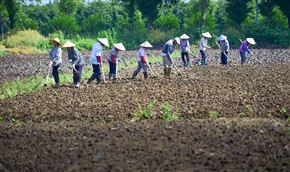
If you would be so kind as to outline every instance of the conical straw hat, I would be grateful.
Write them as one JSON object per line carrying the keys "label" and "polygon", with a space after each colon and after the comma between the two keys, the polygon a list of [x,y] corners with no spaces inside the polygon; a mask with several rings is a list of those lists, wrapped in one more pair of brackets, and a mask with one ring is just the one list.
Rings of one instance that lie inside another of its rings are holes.
{"label": "conical straw hat", "polygon": [[254,45],[256,44],[255,40],[252,38],[247,38],[246,41],[251,44]]}
{"label": "conical straw hat", "polygon": [[189,39],[189,36],[185,34],[184,34],[179,38],[182,39]]}
{"label": "conical straw hat", "polygon": [[173,39],[176,40],[177,43],[180,44],[180,38],[176,37]]}
{"label": "conical straw hat", "polygon": [[103,44],[106,46],[109,46],[108,39],[106,38],[99,38],[98,40]]}
{"label": "conical straw hat", "polygon": [[125,51],[126,50],[123,44],[121,43],[116,43],[118,44],[114,44],[114,47],[121,51]]}
{"label": "conical straw hat", "polygon": [[74,47],[75,45],[75,44],[69,41],[67,41],[62,47],[66,48],[69,47]]}
{"label": "conical straw hat", "polygon": [[52,44],[54,40],[56,42],[60,44],[61,44],[60,41],[60,39],[58,38],[56,38],[52,40],[49,40]]}
{"label": "conical straw hat", "polygon": [[146,41],[139,46],[147,48],[152,48],[153,46],[147,41]]}
{"label": "conical straw hat", "polygon": [[203,36],[207,38],[212,38],[211,34],[208,32],[204,32],[206,33],[202,33],[202,37]]}
{"label": "conical straw hat", "polygon": [[224,35],[220,35],[217,39],[219,40],[217,41],[221,41],[226,39],[228,38]]}

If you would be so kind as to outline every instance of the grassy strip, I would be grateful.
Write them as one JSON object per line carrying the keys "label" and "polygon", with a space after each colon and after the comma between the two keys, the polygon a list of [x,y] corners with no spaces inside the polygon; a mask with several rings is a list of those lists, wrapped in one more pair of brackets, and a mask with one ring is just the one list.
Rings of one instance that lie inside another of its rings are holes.
{"label": "grassy strip", "polygon": [[[11,98],[17,95],[34,91],[37,91],[41,89],[45,86],[46,81],[46,77],[41,75],[36,75],[38,76],[33,76],[28,78],[15,80],[17,81],[5,82],[0,88],[0,99]],[[118,70],[134,68],[137,67],[137,62],[135,58],[129,60],[124,63],[119,63],[118,68]],[[73,79],[72,74],[61,74],[59,75],[60,79],[60,84],[68,83],[73,81]],[[148,61],[154,63],[163,61],[161,56],[156,57],[152,54],[148,59]],[[92,69],[83,72],[82,77],[82,78],[86,79],[90,77],[93,73]],[[54,79],[50,76],[48,80],[48,85],[50,85],[54,84]],[[174,58],[179,57],[180,53],[176,52],[172,54],[172,58]],[[109,69],[108,65],[107,67],[103,67],[104,73],[108,73]]]}

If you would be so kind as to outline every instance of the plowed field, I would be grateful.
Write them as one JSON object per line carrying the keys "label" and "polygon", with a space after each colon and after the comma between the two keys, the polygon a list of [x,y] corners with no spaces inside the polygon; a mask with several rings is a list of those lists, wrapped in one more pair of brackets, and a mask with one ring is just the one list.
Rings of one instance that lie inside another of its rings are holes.
{"label": "plowed field", "polygon": [[[70,83],[64,84],[57,89],[46,87],[40,91],[16,96],[10,99],[0,100],[0,115],[4,121],[0,125],[0,171],[185,171],[290,171],[290,119],[289,115],[290,107],[290,50],[274,49],[258,49],[254,51],[256,58],[249,56],[248,64],[240,65],[240,59],[237,50],[233,50],[230,54],[232,61],[227,66],[221,66],[219,58],[220,54],[219,50],[212,50],[208,52],[208,66],[198,66],[197,58],[192,58],[193,66],[184,69],[181,65],[180,58],[174,60],[179,71],[173,69],[172,78],[164,78],[161,63],[152,64],[156,77],[149,72],[149,78],[145,81],[141,72],[134,80],[130,79],[134,69],[122,70],[119,74],[119,78],[116,82],[110,81],[97,85],[96,83],[88,84],[83,80],[80,89],[72,88]],[[10,56],[1,58],[0,73],[1,83],[41,73],[46,74],[44,69],[47,62],[45,55],[29,56]],[[139,106],[146,107],[151,101],[153,105],[153,118],[137,121],[132,114],[138,111]],[[162,104],[167,101],[171,110],[179,116],[179,120],[169,122],[163,119]],[[136,51],[121,52],[121,57],[128,59],[135,57]],[[91,67],[88,61],[90,52],[82,52],[87,59],[86,69]],[[153,50],[148,53],[158,54],[157,50]],[[64,52],[64,63],[68,63]],[[61,72],[69,72],[64,67]]]}

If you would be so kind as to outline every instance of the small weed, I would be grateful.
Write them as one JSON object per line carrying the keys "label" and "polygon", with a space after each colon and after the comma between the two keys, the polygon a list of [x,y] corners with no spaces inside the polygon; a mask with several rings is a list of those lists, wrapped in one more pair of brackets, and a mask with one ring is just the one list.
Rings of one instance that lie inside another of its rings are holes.
{"label": "small weed", "polygon": [[[246,105],[247,110],[248,108],[249,116],[252,117],[253,117],[254,113],[253,107],[250,105]],[[256,118],[256,115],[255,116]]]}
{"label": "small weed", "polygon": [[171,110],[169,107],[168,103],[166,100],[162,105],[163,119],[168,121],[177,120],[179,119],[179,116],[173,112]]}
{"label": "small weed", "polygon": [[239,116],[237,117],[241,118],[245,118],[247,116],[243,113],[241,113],[237,115]]}
{"label": "small weed", "polygon": [[285,114],[287,112],[285,108],[284,107],[279,111],[283,114]]}
{"label": "small weed", "polygon": [[289,116],[286,121],[290,123],[290,116]]}
{"label": "small weed", "polygon": [[148,107],[143,109],[141,105],[140,104],[139,102],[138,104],[139,112],[137,113],[133,113],[133,116],[136,117],[136,120],[149,119],[150,119],[153,117],[152,110],[153,106],[154,108],[154,103],[150,102],[147,106]]}
{"label": "small weed", "polygon": [[4,121],[3,117],[0,117],[0,123],[3,123]]}
{"label": "small weed", "polygon": [[212,119],[217,119],[218,117],[218,112],[216,111],[212,111],[208,112],[210,113],[209,117]]}

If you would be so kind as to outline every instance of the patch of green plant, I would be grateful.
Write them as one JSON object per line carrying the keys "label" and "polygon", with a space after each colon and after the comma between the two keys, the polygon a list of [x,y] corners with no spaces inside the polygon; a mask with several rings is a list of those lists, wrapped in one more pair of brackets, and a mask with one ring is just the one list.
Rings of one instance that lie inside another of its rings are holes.
{"label": "patch of green plant", "polygon": [[169,107],[169,105],[167,101],[165,101],[164,103],[163,101],[162,107],[163,119],[169,121],[178,120],[179,118],[179,116],[172,111]]}
{"label": "patch of green plant", "polygon": [[218,117],[218,112],[216,111],[212,111],[208,112],[210,113],[209,117],[212,119],[217,119]]}
{"label": "patch of green plant", "polygon": [[249,113],[250,118],[251,117],[255,116],[256,117],[256,115],[254,113],[253,107],[250,105],[246,105],[246,107]]}
{"label": "patch of green plant", "polygon": [[3,117],[0,117],[0,123],[3,123],[4,121]]}
{"label": "patch of green plant", "polygon": [[289,115],[286,121],[289,122],[290,122],[290,117]]}
{"label": "patch of green plant", "polygon": [[154,108],[154,104],[155,103],[151,102],[146,106],[148,107],[143,108],[139,102],[138,105],[139,112],[135,113],[133,113],[133,116],[137,119],[135,120],[150,119],[153,117],[152,110],[153,106]]}
{"label": "patch of green plant", "polygon": [[246,116],[247,115],[243,113],[239,113],[241,114],[238,114],[238,118],[245,118]]}
{"label": "patch of green plant", "polygon": [[279,111],[283,114],[285,114],[287,112],[285,108],[284,107]]}

